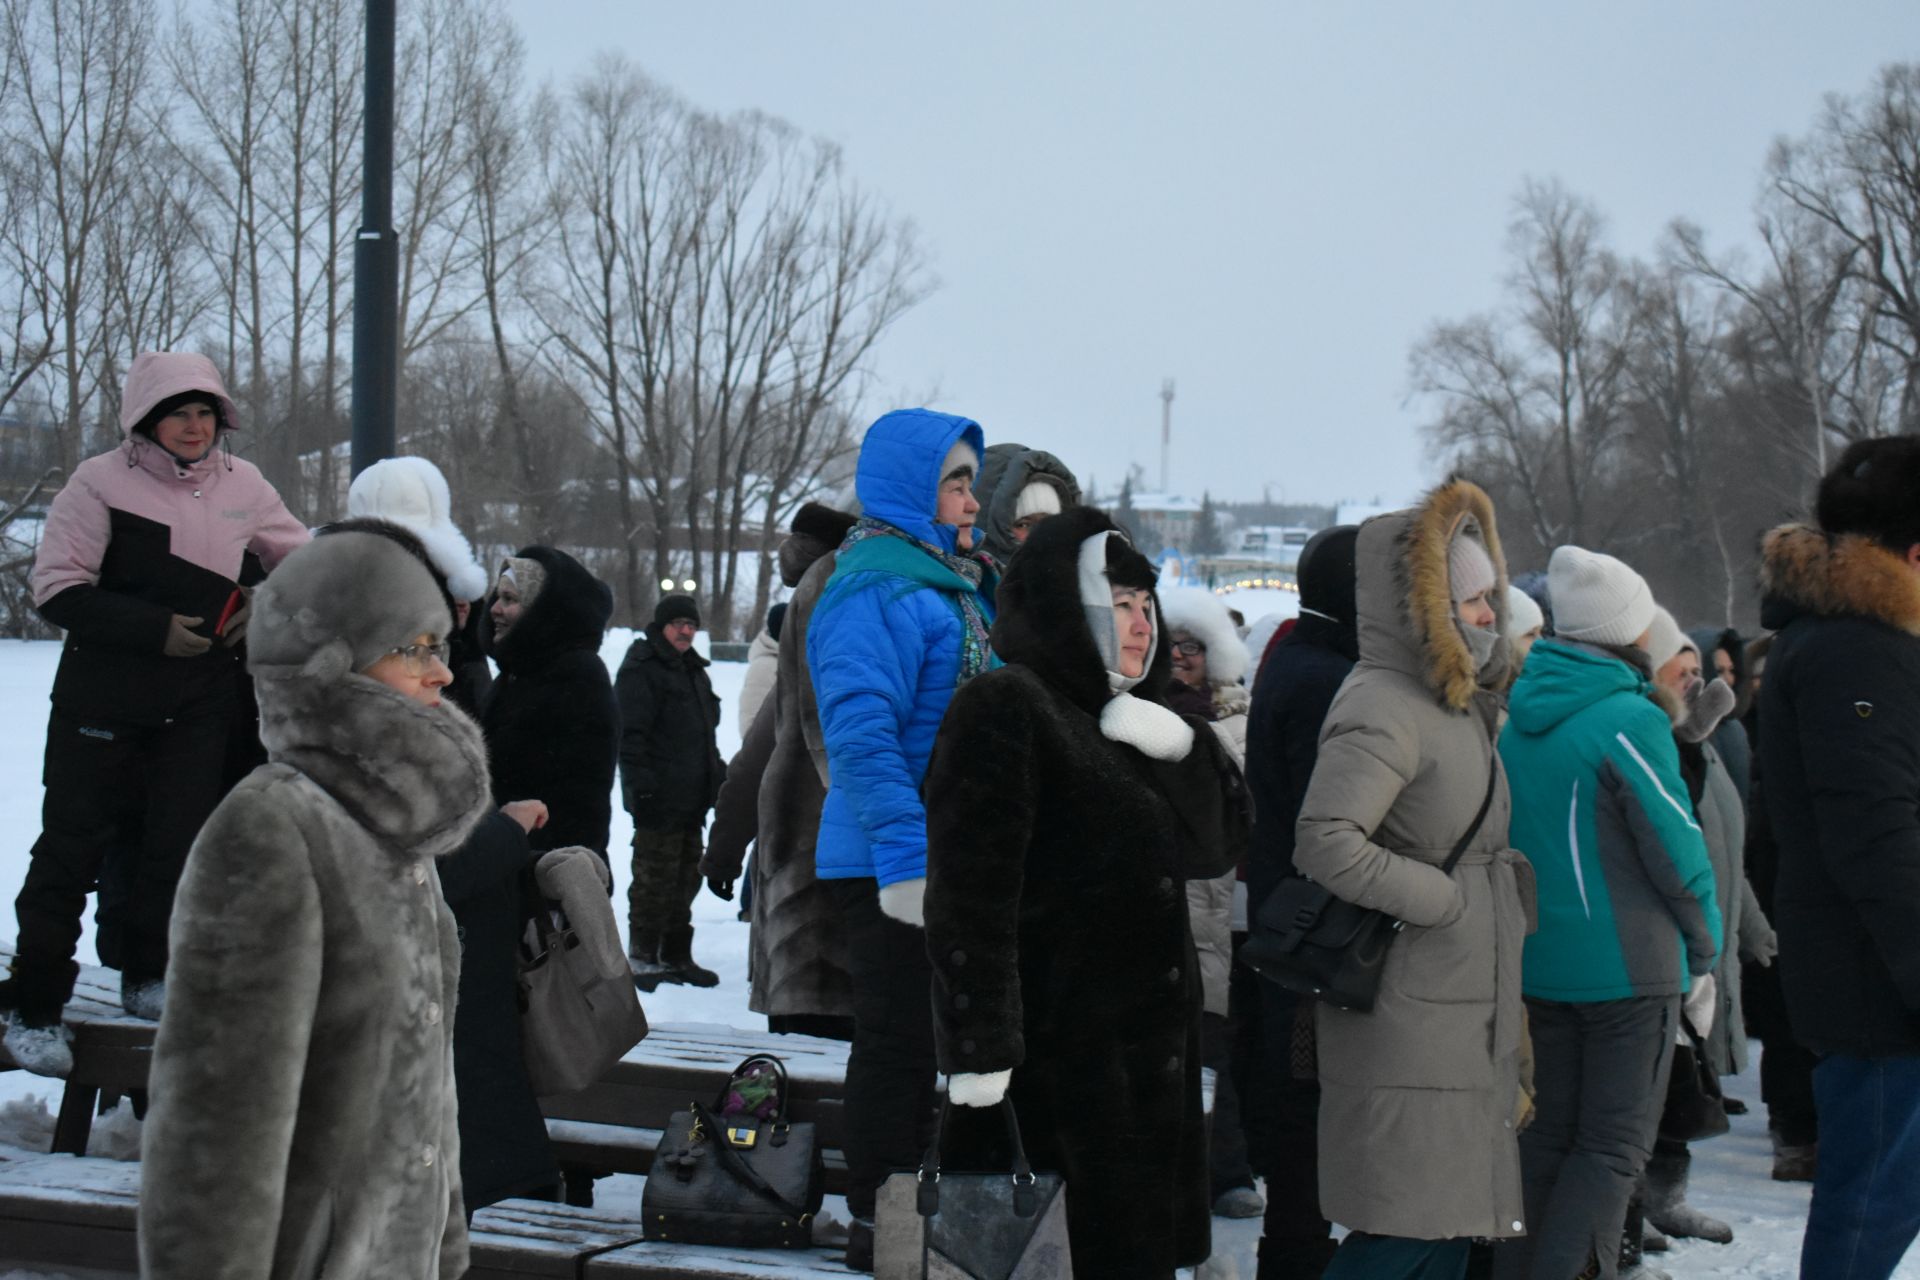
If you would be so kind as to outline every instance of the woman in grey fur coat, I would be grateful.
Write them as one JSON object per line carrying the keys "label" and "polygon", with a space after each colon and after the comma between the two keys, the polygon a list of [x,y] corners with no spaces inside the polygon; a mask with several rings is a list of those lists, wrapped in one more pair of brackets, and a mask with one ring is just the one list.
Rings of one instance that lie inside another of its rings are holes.
{"label": "woman in grey fur coat", "polygon": [[151,1070],[152,1105],[144,1135],[139,1239],[144,1277],[459,1277],[468,1267],[450,1048],[460,949],[433,860],[454,850],[491,806],[485,750],[476,724],[442,696],[450,615],[431,573],[408,551],[379,534],[353,532],[321,538],[296,551],[255,595],[249,654],[269,757],[217,808],[194,844],[171,918],[173,962]]}

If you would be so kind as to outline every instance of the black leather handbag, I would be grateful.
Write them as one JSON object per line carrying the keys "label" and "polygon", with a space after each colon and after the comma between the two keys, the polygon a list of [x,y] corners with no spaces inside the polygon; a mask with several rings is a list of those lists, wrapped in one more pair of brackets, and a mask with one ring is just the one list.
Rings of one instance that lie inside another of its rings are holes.
{"label": "black leather handbag", "polygon": [[[1346,1010],[1368,1013],[1376,1000],[1388,952],[1403,923],[1388,914],[1338,898],[1321,885],[1292,870],[1269,894],[1255,917],[1247,939],[1238,952],[1238,959],[1264,978],[1288,990]],[[1484,823],[1498,778],[1498,763],[1490,760],[1488,788],[1475,817],[1440,869],[1449,876]]]}
{"label": "black leather handbag", "polygon": [[[813,1124],[788,1120],[788,1083],[784,1064],[771,1055],[753,1055],[736,1067],[712,1108],[696,1101],[672,1116],[645,1183],[642,1201],[643,1234],[649,1240],[764,1248],[796,1249],[810,1247],[812,1222],[824,1195],[824,1167]],[[739,1100],[736,1084],[757,1064],[769,1064],[778,1084],[771,1107],[728,1111],[728,1098]]]}
{"label": "black leather handbag", "polygon": [[1728,1133],[1731,1126],[1725,1107],[1724,1093],[1707,1059],[1704,1041],[1682,1014],[1681,1022],[1689,1042],[1675,1046],[1664,1107],[1659,1126],[1659,1137],[1684,1142],[1698,1141]]}
{"label": "black leather handbag", "polygon": [[1072,1266],[1066,1219],[1064,1182],[1057,1173],[1034,1173],[1028,1161],[1012,1101],[1000,1102],[1010,1141],[1012,1172],[943,1172],[942,1140],[952,1104],[944,1102],[930,1147],[918,1173],[894,1173],[880,1189],[875,1222],[875,1276],[918,1277],[922,1280],[1071,1280]]}

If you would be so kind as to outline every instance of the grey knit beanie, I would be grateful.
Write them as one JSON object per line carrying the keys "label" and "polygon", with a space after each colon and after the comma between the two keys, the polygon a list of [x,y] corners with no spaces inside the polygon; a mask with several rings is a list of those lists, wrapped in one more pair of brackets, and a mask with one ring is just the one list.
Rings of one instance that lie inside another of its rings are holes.
{"label": "grey knit beanie", "polygon": [[326,678],[364,670],[393,649],[413,643],[422,633],[444,640],[453,624],[440,588],[428,566],[398,543],[376,533],[343,532],[319,537],[291,553],[253,594],[253,617],[247,634],[249,670],[257,673],[295,668]]}

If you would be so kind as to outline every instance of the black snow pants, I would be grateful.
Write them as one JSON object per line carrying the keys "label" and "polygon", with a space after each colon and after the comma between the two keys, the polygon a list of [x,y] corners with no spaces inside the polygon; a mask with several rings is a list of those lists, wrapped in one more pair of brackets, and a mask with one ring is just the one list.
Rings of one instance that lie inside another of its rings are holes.
{"label": "black snow pants", "polygon": [[110,866],[116,890],[104,896],[99,920],[101,936],[114,940],[103,957],[135,981],[161,978],[167,963],[167,930],[175,892],[191,843],[225,792],[233,707],[223,700],[214,711],[159,726],[140,726],[80,719],[55,707],[49,721],[44,768],[43,832],[32,848],[26,877],[16,902],[18,937],[12,988],[16,1005],[39,1019],[54,1019],[71,994],[78,970],[75,957],[87,897]]}

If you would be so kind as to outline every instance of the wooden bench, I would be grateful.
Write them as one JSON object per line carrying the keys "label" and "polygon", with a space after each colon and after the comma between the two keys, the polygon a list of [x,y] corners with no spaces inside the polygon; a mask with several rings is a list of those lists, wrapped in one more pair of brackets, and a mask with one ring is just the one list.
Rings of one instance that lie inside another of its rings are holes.
{"label": "wooden bench", "polygon": [[[836,1249],[750,1250],[644,1241],[639,1222],[627,1215],[528,1201],[507,1201],[476,1213],[470,1232],[471,1280],[561,1280],[666,1277],[687,1280],[727,1277],[805,1277],[846,1274]],[[0,1158],[0,1266],[66,1267],[131,1278],[138,1273],[137,1230],[139,1163],[63,1155],[34,1155],[15,1159]]]}

